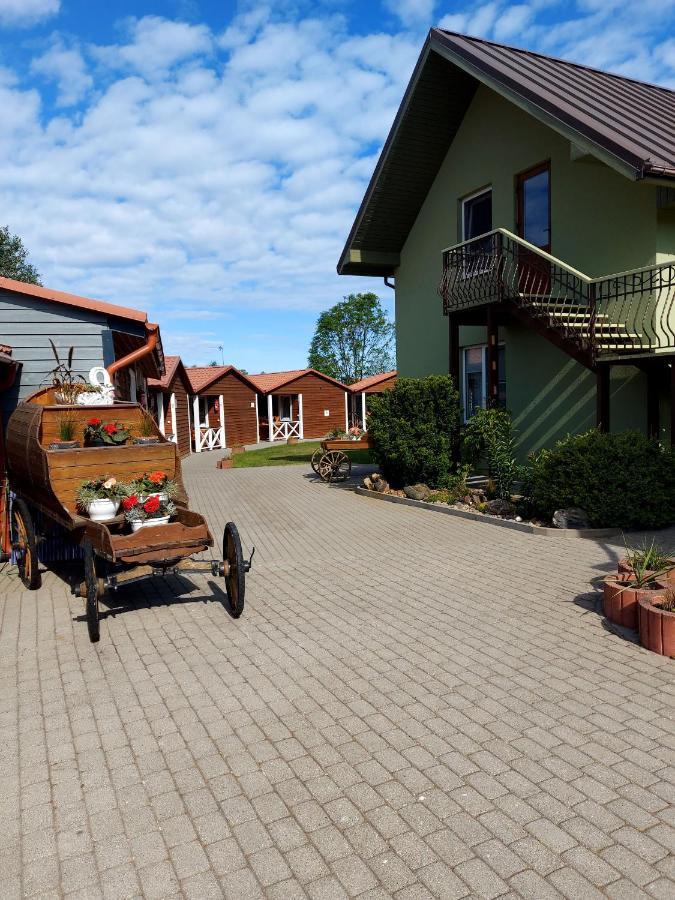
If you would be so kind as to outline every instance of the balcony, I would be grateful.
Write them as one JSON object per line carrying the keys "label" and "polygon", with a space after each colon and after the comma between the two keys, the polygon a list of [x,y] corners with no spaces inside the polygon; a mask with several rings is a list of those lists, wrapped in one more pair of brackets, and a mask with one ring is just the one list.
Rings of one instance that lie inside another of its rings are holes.
{"label": "balcony", "polygon": [[497,229],[484,235],[446,249],[443,254],[443,275],[439,288],[445,315],[501,302],[556,333],[559,338],[588,356],[591,362],[645,356],[658,353],[675,353],[675,263],[666,263],[597,278],[591,278],[504,229]]}

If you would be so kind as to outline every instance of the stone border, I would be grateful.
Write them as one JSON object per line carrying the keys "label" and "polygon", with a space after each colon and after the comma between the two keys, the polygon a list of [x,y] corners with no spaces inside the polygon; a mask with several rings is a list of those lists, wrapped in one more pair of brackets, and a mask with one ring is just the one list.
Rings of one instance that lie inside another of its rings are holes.
{"label": "stone border", "polygon": [[538,526],[527,523],[518,522],[484,514],[455,508],[447,505],[414,500],[406,497],[400,497],[369,490],[363,487],[356,486],[354,490],[356,494],[374,499],[430,510],[439,513],[518,531],[523,533],[546,537],[555,537],[596,540],[621,535],[621,530],[613,528],[562,529],[545,526]]}

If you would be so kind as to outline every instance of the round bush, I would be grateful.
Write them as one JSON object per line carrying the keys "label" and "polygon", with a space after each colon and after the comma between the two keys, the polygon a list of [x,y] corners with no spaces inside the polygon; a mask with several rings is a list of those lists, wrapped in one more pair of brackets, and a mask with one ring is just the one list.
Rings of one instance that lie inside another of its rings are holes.
{"label": "round bush", "polygon": [[675,452],[637,432],[607,434],[592,430],[585,433],[566,437],[549,450],[541,450],[532,458],[532,498],[537,512],[549,518],[556,509],[578,507],[586,510],[592,527],[641,528],[661,528],[675,523]]}

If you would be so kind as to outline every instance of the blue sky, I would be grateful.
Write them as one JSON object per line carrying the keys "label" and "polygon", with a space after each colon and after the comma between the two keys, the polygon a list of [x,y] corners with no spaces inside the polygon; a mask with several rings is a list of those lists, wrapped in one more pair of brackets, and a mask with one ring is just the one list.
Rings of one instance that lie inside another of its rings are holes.
{"label": "blue sky", "polygon": [[145,309],[161,324],[165,349],[192,364],[223,358],[252,372],[303,366],[317,313],[353,290],[376,290],[393,315],[392,293],[377,279],[338,278],[335,264],[429,26],[433,24],[534,49],[671,86],[675,84],[675,0],[560,0],[445,2],[431,0],[230,2],[226,0],[0,0],[0,222],[22,236],[47,285]]}

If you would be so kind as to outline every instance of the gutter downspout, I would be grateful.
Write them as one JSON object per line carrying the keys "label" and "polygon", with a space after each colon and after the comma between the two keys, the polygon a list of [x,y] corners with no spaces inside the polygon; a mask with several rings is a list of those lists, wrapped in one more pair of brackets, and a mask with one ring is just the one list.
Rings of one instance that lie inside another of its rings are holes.
{"label": "gutter downspout", "polygon": [[394,290],[395,290],[395,284],[390,281],[390,276],[384,276],[384,284],[388,287]]}
{"label": "gutter downspout", "polygon": [[133,351],[120,359],[115,361],[107,367],[107,372],[112,382],[114,374],[129,366],[153,352],[158,343],[159,325],[156,324],[146,323],[147,334],[146,343],[141,347]]}

